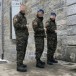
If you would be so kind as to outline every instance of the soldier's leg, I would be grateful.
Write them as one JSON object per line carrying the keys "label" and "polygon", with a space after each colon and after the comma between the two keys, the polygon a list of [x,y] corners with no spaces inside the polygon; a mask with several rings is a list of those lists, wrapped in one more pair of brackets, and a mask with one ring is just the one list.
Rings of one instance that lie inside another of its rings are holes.
{"label": "soldier's leg", "polygon": [[[22,59],[24,60],[26,52],[27,45],[28,41],[28,36],[26,36],[25,38],[24,36],[23,43],[23,54]],[[22,66],[25,68],[28,66],[22,63]]]}
{"label": "soldier's leg", "polygon": [[51,58],[53,54],[53,45],[54,41],[52,37],[49,35],[47,35],[47,60],[49,61]]}
{"label": "soldier's leg", "polygon": [[44,48],[44,38],[40,37],[36,37],[35,40],[36,53],[36,67],[40,68],[44,68],[45,62],[41,61],[40,59],[42,55]]}
{"label": "soldier's leg", "polygon": [[57,45],[57,34],[54,34],[54,38],[53,49],[53,55],[52,53],[53,57],[55,52],[56,51]]}
{"label": "soldier's leg", "polygon": [[53,58],[57,45],[57,35],[55,34],[50,34],[52,35],[48,36],[47,40],[47,44],[48,50],[47,52],[48,58]]}
{"label": "soldier's leg", "polygon": [[24,42],[23,38],[20,38],[20,37],[16,39],[16,44],[17,56],[17,71],[24,72],[28,71],[27,70],[27,68],[25,67],[23,67],[23,62],[24,58],[23,60],[24,49],[23,44],[24,46]]}
{"label": "soldier's leg", "polygon": [[53,60],[54,50],[54,45],[53,47],[54,43],[54,38],[52,33],[51,35],[47,35],[47,48],[48,46],[47,51],[47,64],[52,65],[53,65],[52,58]]}
{"label": "soldier's leg", "polygon": [[53,46],[52,57],[51,62],[53,63],[57,63],[59,62],[55,60],[54,56],[55,50],[56,52],[57,42],[57,36],[58,35],[54,34],[54,41]]}
{"label": "soldier's leg", "polygon": [[54,55],[57,45],[57,35],[55,34],[51,34],[51,36],[50,36],[48,41],[51,41],[47,43],[49,43],[49,48],[48,46],[49,51],[48,49],[48,56],[47,54],[48,60],[49,61],[50,59],[50,63],[57,63],[59,62],[54,59]]}
{"label": "soldier's leg", "polygon": [[36,37],[35,40],[36,54],[36,59],[40,59],[42,55],[44,48],[44,38],[42,37]]}
{"label": "soldier's leg", "polygon": [[26,52],[26,50],[28,42],[28,37],[27,35],[24,39],[24,49],[23,60],[24,60]]}
{"label": "soldier's leg", "polygon": [[23,44],[24,46],[24,42],[23,38],[18,38],[16,43],[17,43],[16,49],[17,51],[17,65],[19,66],[23,64],[23,63],[24,57],[23,59],[24,52],[24,48]]}

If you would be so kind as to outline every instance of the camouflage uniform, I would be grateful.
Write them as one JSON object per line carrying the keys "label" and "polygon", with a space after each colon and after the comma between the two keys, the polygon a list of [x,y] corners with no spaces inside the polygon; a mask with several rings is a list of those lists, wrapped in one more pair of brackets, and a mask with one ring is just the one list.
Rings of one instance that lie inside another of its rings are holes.
{"label": "camouflage uniform", "polygon": [[47,58],[48,60],[53,58],[57,45],[57,33],[54,31],[57,29],[55,21],[52,21],[50,18],[46,23],[46,27],[47,39]]}
{"label": "camouflage uniform", "polygon": [[26,17],[22,14],[21,13],[17,14],[13,19],[13,22],[15,30],[16,38],[16,43],[17,57],[17,65],[19,65],[23,64],[24,56],[25,58],[26,49],[28,41],[28,34],[29,36],[27,25],[26,27],[27,22]]}
{"label": "camouflage uniform", "polygon": [[42,22],[39,18],[35,18],[35,19],[32,23],[33,28],[34,32],[35,43],[36,51],[36,59],[40,59],[44,49],[44,41],[45,33],[43,24],[43,20]]}

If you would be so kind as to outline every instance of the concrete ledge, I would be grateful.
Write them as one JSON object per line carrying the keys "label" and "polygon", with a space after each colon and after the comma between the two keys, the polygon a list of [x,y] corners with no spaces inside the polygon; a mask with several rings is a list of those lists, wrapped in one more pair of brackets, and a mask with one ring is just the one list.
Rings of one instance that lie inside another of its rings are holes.
{"label": "concrete ledge", "polygon": [[0,59],[0,64],[9,63],[9,61],[8,60],[4,60]]}

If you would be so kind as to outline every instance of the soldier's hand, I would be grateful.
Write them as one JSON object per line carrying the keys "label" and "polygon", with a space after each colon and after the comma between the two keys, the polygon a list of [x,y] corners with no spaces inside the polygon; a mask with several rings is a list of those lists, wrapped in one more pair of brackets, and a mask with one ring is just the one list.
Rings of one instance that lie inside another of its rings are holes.
{"label": "soldier's hand", "polygon": [[15,24],[18,20],[16,16],[13,18],[13,23]]}
{"label": "soldier's hand", "polygon": [[32,23],[36,26],[37,26],[37,22]]}
{"label": "soldier's hand", "polygon": [[43,37],[46,38],[46,35]]}
{"label": "soldier's hand", "polygon": [[48,29],[44,28],[45,31]]}
{"label": "soldier's hand", "polygon": [[45,28],[47,28],[49,24],[47,21],[45,24]]}
{"label": "soldier's hand", "polygon": [[57,33],[57,30],[55,30],[55,33]]}

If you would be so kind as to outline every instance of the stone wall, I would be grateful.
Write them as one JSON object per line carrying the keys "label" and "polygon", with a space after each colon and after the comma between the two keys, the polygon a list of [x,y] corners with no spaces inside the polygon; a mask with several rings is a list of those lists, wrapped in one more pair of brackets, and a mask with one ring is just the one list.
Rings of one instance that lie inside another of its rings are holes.
{"label": "stone wall", "polygon": [[3,4],[4,8],[3,11],[4,9],[4,16],[3,20],[4,26],[3,24],[4,28],[3,30],[4,30],[3,36],[4,34],[4,58],[7,60],[13,61],[16,60],[16,55],[15,44],[14,40],[13,40],[10,38],[11,34],[11,26],[12,26],[10,22],[11,20],[10,21],[11,17],[10,14],[11,0],[4,0],[4,4],[3,2],[4,6]]}
{"label": "stone wall", "polygon": [[67,33],[67,48],[66,51],[67,49],[66,54],[66,60],[69,61],[76,62],[76,28],[75,30],[76,26],[76,0],[67,0],[66,4],[67,6],[67,28],[68,26]]}
{"label": "stone wall", "polygon": [[[27,17],[28,23],[27,25],[29,29],[30,34],[28,43],[26,59],[29,60],[33,60],[35,57],[34,52],[35,54],[35,47],[33,34],[32,25],[32,21],[35,17],[37,10],[41,8],[44,9],[45,13],[44,18],[44,23],[45,25],[45,21],[48,20],[49,16],[50,16],[50,12],[53,11],[57,13],[57,20],[56,18],[58,33],[58,45],[57,50],[55,56],[58,59],[69,61],[76,62],[76,51],[75,53],[76,45],[76,40],[75,40],[76,38],[75,33],[76,33],[75,29],[76,25],[76,0],[24,0],[22,1],[26,4],[27,8]],[[4,40],[4,58],[10,61],[15,61],[16,59],[16,55],[15,40],[13,40],[10,38],[11,34],[11,24],[10,20],[11,20],[10,12],[11,0],[4,0],[4,26],[3,24],[4,28],[4,34],[3,32]],[[47,52],[46,42],[47,42],[45,38],[45,52],[44,50],[43,58],[46,58]],[[0,40],[2,36],[2,32],[1,31],[2,31],[1,27],[2,27],[0,23],[0,38]],[[0,46],[2,46],[1,39],[0,41]],[[1,56],[1,52],[2,52],[0,47],[0,54]]]}

